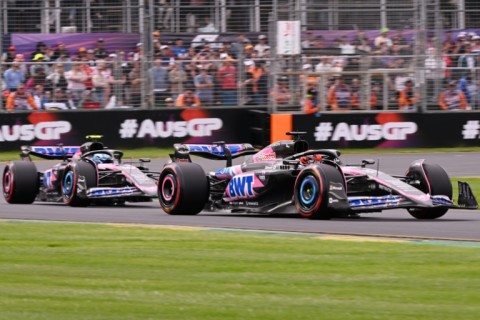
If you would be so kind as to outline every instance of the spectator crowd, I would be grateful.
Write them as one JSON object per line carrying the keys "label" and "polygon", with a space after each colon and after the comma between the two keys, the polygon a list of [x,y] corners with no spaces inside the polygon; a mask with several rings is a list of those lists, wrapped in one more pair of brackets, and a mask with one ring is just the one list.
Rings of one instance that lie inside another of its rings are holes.
{"label": "spectator crowd", "polygon": [[[146,61],[143,44],[139,42],[132,52],[109,52],[105,46],[105,39],[99,38],[93,48],[82,47],[71,53],[63,42],[51,48],[42,42],[37,43],[34,52],[27,56],[12,45],[2,54],[2,91],[6,110],[92,109],[125,106],[137,108],[148,105],[155,107],[197,107],[251,105],[265,105],[270,102],[278,106],[290,106],[298,100],[308,114],[324,110],[340,111],[347,110],[384,109],[386,95],[388,109],[416,110],[421,97],[420,83],[427,87],[428,103],[439,109],[476,109],[478,105],[478,68],[480,64],[480,36],[471,32],[461,32],[454,37],[452,32],[446,32],[444,40],[429,36],[424,57],[423,76],[414,73],[417,61],[414,57],[414,40],[409,39],[400,31],[392,32],[387,28],[382,28],[377,37],[369,38],[364,31],[359,30],[354,37],[344,35],[327,42],[323,35],[315,35],[311,32],[306,33],[301,44],[304,50],[301,75],[290,71],[295,70],[285,56],[272,58],[267,37],[261,34],[250,40],[243,34],[238,34],[233,41],[218,43],[204,42],[186,45],[181,37],[163,42],[161,32],[152,32],[153,61]],[[392,69],[386,78],[376,75],[366,78],[364,71],[373,69]],[[323,50],[336,48],[338,54],[317,54]]]}

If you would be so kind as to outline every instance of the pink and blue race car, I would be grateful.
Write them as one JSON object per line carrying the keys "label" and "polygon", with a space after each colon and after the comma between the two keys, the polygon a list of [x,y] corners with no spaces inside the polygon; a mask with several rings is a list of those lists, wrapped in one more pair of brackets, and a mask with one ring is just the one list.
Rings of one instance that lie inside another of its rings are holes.
{"label": "pink and blue race car", "polygon": [[[80,146],[25,146],[21,148],[21,160],[12,161],[6,164],[3,174],[3,195],[7,202],[13,204],[29,204],[35,201],[62,202],[71,206],[87,206],[91,204],[105,204],[120,205],[126,202],[148,202],[157,196],[157,182],[159,173],[150,171],[146,166],[148,159],[126,162],[122,161],[123,151],[106,148],[98,139],[102,136],[88,136],[92,141],[86,142]],[[38,170],[32,156],[44,159],[62,161],[43,171]]]}
{"label": "pink and blue race car", "polygon": [[[366,167],[375,164],[374,160],[364,159],[361,164],[351,165],[342,164],[339,150],[329,149],[310,150],[307,142],[301,138],[304,132],[289,132],[293,139],[277,141],[260,150],[255,149],[251,144],[227,144],[223,142],[208,144],[174,144],[175,153],[170,155],[171,161],[164,166],[158,181],[158,197],[162,208],[166,213],[174,215],[193,215],[205,210],[214,211],[225,210],[233,212],[274,213],[289,213],[296,212],[303,217],[311,219],[328,219],[341,216],[356,216],[361,213],[378,212],[385,210],[404,208],[412,216],[418,219],[435,219],[441,217],[451,208],[466,209],[477,209],[477,202],[468,183],[459,181],[459,194],[457,204],[452,200],[453,190],[451,181],[446,171],[439,165],[429,163],[422,159],[416,160],[409,165],[404,175],[398,176],[387,174],[376,168]],[[226,167],[208,173],[198,164],[192,162],[191,155],[216,160],[226,160]],[[236,165],[232,164],[233,160],[244,156],[244,161]]]}

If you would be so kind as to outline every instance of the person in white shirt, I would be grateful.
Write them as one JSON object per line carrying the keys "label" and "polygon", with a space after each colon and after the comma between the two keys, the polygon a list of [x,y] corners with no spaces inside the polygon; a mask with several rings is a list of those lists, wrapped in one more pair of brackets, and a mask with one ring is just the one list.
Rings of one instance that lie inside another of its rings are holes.
{"label": "person in white shirt", "polygon": [[76,107],[79,107],[83,94],[83,92],[86,88],[85,82],[88,80],[87,74],[81,70],[80,61],[74,61],[71,71],[65,72],[65,77],[68,83],[67,88],[69,92],[72,96],[72,100],[73,100]]}
{"label": "person in white shirt", "polygon": [[258,57],[263,57],[264,53],[264,51],[270,49],[270,47],[267,42],[267,37],[264,35],[259,35],[258,38],[258,42],[254,47],[254,51],[255,49],[258,53]]}
{"label": "person in white shirt", "polygon": [[390,48],[393,44],[393,42],[391,38],[389,36],[389,29],[385,27],[383,27],[380,31],[380,35],[375,38],[374,42],[374,46],[377,48],[379,48],[385,45]]}

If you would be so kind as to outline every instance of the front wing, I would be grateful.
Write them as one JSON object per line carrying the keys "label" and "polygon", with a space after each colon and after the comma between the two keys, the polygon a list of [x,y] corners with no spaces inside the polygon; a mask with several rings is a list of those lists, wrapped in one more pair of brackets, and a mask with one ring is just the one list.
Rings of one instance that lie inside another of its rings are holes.
{"label": "front wing", "polygon": [[478,203],[468,183],[458,181],[459,191],[458,204],[456,204],[446,196],[442,195],[429,195],[429,201],[418,201],[414,198],[398,195],[368,196],[348,197],[348,201],[350,210],[359,212],[384,210],[388,209],[407,208],[405,209],[414,208],[445,208],[468,209],[472,210],[478,208]]}

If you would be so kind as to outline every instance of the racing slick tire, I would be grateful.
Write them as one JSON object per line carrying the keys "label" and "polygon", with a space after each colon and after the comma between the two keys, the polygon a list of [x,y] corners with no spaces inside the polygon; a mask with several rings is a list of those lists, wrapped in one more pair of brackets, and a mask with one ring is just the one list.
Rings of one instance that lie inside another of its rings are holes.
{"label": "racing slick tire", "polygon": [[209,194],[209,186],[208,179],[203,169],[200,165],[193,163],[171,163],[164,167],[160,175],[158,182],[158,197],[161,207],[167,214],[174,215],[195,215],[203,210],[208,200]]}
{"label": "racing slick tire", "polygon": [[79,195],[78,184],[79,176],[83,176],[85,180],[85,185],[87,189],[92,188],[97,186],[97,174],[96,169],[94,165],[88,162],[82,161],[78,161],[75,165],[67,167],[63,177],[61,186],[62,196],[65,204],[74,207],[84,207],[90,205],[90,200],[83,195]]}
{"label": "racing slick tire", "polygon": [[39,190],[39,176],[35,163],[28,161],[12,161],[5,166],[3,174],[3,194],[6,201],[11,204],[30,204],[34,202]]}
{"label": "racing slick tire", "polygon": [[[445,195],[452,199],[453,191],[451,181],[447,173],[440,165],[437,164],[421,163],[425,174],[422,174],[417,170],[410,168],[407,173],[407,177],[413,178],[421,182],[418,189],[425,193],[432,195]],[[410,215],[417,219],[437,219],[447,213],[448,208],[419,209],[414,208],[410,209],[407,209]]]}
{"label": "racing slick tire", "polygon": [[344,178],[341,172],[333,166],[324,164],[318,164],[304,169],[300,172],[296,179],[294,187],[294,201],[297,212],[303,217],[310,219],[321,220],[326,220],[331,219],[334,215],[334,211],[328,207],[329,203],[329,190],[330,182],[339,183],[344,186]]}

